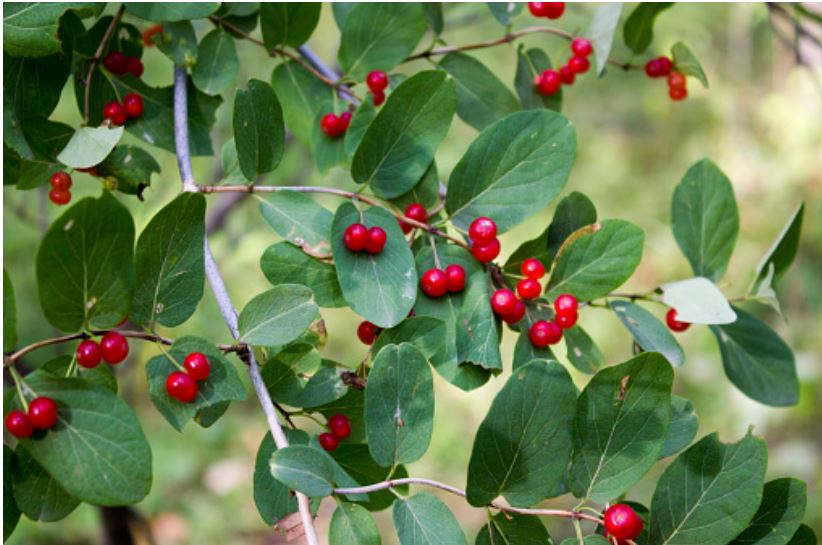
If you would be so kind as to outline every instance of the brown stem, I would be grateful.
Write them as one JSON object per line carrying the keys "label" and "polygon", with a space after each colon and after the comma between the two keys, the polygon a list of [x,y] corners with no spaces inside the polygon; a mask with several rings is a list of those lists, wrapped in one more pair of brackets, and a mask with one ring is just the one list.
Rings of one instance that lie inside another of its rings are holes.
{"label": "brown stem", "polygon": [[97,49],[91,61],[85,82],[83,109],[84,115],[84,124],[88,124],[89,118],[89,113],[90,89],[93,73],[98,65],[104,50],[115,30],[125,11],[125,7],[121,4],[105,32]]}

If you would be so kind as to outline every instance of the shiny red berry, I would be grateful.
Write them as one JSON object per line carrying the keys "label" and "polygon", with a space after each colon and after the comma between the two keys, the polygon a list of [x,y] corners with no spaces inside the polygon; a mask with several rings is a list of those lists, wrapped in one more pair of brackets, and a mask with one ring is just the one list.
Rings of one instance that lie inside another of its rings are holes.
{"label": "shiny red berry", "polygon": [[[425,207],[419,203],[411,203],[405,208],[404,213],[406,217],[422,223],[427,223],[427,212]],[[413,226],[404,222],[400,222],[403,232],[407,234],[409,232],[413,229]]]}
{"label": "shiny red berry", "polygon": [[343,132],[341,126],[340,119],[335,113],[327,113],[321,119],[320,128],[328,136],[333,138],[339,136]]}
{"label": "shiny red berry", "polygon": [[76,360],[79,365],[85,368],[92,368],[97,366],[102,360],[102,353],[100,345],[92,339],[86,339],[79,344],[76,349]]}
{"label": "shiny red berry", "polygon": [[123,105],[116,101],[110,101],[103,107],[103,117],[109,119],[113,125],[124,125],[127,119],[127,114]]}
{"label": "shiny red berry", "polygon": [[659,66],[660,76],[667,76],[671,73],[673,66],[673,62],[669,57],[665,56],[661,56],[657,58]]}
{"label": "shiny red berry", "polygon": [[686,99],[688,94],[687,89],[683,87],[684,88],[669,88],[669,96],[672,100],[676,101],[680,101]]}
{"label": "shiny red berry", "polygon": [[55,190],[64,191],[68,191],[72,185],[72,181],[71,177],[68,173],[63,171],[59,171],[51,175],[50,179],[50,183],[51,187]]}
{"label": "shiny red berry", "polygon": [[197,396],[198,390],[197,384],[193,378],[187,374],[181,371],[174,371],[168,377],[166,381],[166,389],[169,396],[183,403],[189,403],[195,400]]}
{"label": "shiny red berry", "polygon": [[117,75],[122,75],[126,73],[128,69],[127,64],[127,60],[124,54],[118,51],[109,52],[104,58],[103,64],[107,70]]}
{"label": "shiny red berry", "polygon": [[659,59],[655,58],[648,61],[645,66],[645,72],[648,77],[653,78],[657,78],[662,76],[662,68]]}
{"label": "shiny red berry", "polygon": [[581,37],[579,37],[574,39],[571,43],[571,50],[575,56],[579,56],[586,57],[591,55],[593,51],[592,45],[590,41]]}
{"label": "shiny red berry", "polygon": [[469,227],[469,237],[474,243],[483,244],[489,244],[497,237],[497,226],[495,222],[489,218],[485,217],[478,217],[472,221]]}
{"label": "shiny red berry", "polygon": [[375,70],[370,72],[369,72],[366,78],[366,83],[370,90],[375,93],[383,91],[388,87],[389,83],[388,75],[383,70]]}
{"label": "shiny red berry", "polygon": [[374,324],[369,321],[362,321],[357,328],[357,335],[361,342],[367,345],[372,345],[374,342],[380,329]]}
{"label": "shiny red berry", "polygon": [[666,322],[668,326],[672,331],[677,332],[682,332],[688,329],[691,324],[687,322],[683,322],[677,319],[678,316],[676,311],[674,308],[670,308],[666,314]]}
{"label": "shiny red berry", "polygon": [[687,78],[683,73],[679,72],[671,72],[668,76],[667,80],[669,88],[673,89],[678,88],[685,89],[687,86]]}
{"label": "shiny red berry", "polygon": [[574,326],[578,319],[578,313],[575,311],[570,312],[557,313],[553,321],[563,329],[568,329]]}
{"label": "shiny red berry", "polygon": [[463,267],[457,263],[446,266],[445,273],[447,280],[447,289],[449,292],[456,293],[464,290],[466,283],[466,273]]}
{"label": "shiny red berry", "polygon": [[134,119],[141,117],[144,111],[144,105],[142,97],[138,94],[134,93],[129,93],[123,97],[123,103],[127,116]]}
{"label": "shiny red berry", "polygon": [[565,2],[546,2],[544,10],[545,10],[545,17],[552,19],[558,19],[563,15],[565,7]]}
{"label": "shiny red berry", "polygon": [[352,117],[352,113],[350,111],[346,111],[341,113],[339,117],[338,126],[340,133],[343,133],[349,128]]}
{"label": "shiny red berry", "polygon": [[542,348],[558,343],[562,337],[562,330],[559,325],[551,321],[540,320],[533,323],[529,330],[529,339],[534,346]]}
{"label": "shiny red berry", "polygon": [[577,312],[578,308],[578,300],[572,294],[560,294],[554,301],[554,309],[556,313],[564,313]]}
{"label": "shiny red berry", "polygon": [[365,249],[369,239],[368,230],[364,225],[357,223],[348,226],[344,233],[344,244],[351,252],[358,252]]}
{"label": "shiny red berry", "polygon": [[102,356],[103,360],[110,364],[117,364],[123,361],[128,356],[129,350],[129,345],[127,339],[121,334],[115,331],[112,331],[105,334],[102,338],[100,344]]}
{"label": "shiny red berry", "polygon": [[496,290],[491,297],[491,305],[494,312],[502,316],[510,314],[514,311],[517,299],[514,292],[506,288],[502,288]]}
{"label": "shiny red berry", "polygon": [[547,3],[543,2],[528,2],[528,8],[531,14],[536,17],[547,17],[547,11],[546,9]]}
{"label": "shiny red berry", "polygon": [[47,430],[53,427],[57,421],[58,415],[57,413],[58,409],[56,402],[52,399],[48,397],[37,397],[29,403],[28,414],[28,418],[34,428],[43,430]]}
{"label": "shiny red berry", "polygon": [[524,317],[526,312],[526,308],[523,302],[518,299],[515,303],[514,309],[509,314],[501,316],[503,320],[508,324],[515,324],[519,322]]}
{"label": "shiny red berry", "polygon": [[346,415],[340,414],[335,414],[328,418],[328,428],[332,435],[339,440],[343,440],[347,438],[351,435],[351,424],[349,419]]}
{"label": "shiny red berry", "polygon": [[127,72],[134,76],[134,77],[140,78],[144,71],[144,66],[139,57],[127,57],[126,62]]}
{"label": "shiny red berry", "polygon": [[608,508],[604,513],[603,520],[605,528],[609,535],[619,540],[633,540],[639,536],[643,528],[643,523],[641,519],[631,507],[625,504],[615,504]]}
{"label": "shiny red berry", "polygon": [[568,65],[576,74],[580,74],[588,71],[590,67],[590,62],[586,57],[578,56],[574,56],[568,61]]}
{"label": "shiny red berry", "polygon": [[383,104],[386,98],[386,96],[384,92],[374,92],[373,94],[372,92],[373,103],[375,107],[378,107]]}
{"label": "shiny red berry", "polygon": [[472,254],[480,263],[487,263],[493,261],[499,254],[501,249],[500,244],[498,239],[493,239],[490,243],[486,244],[474,243],[471,247]]}
{"label": "shiny red berry", "polygon": [[368,236],[366,244],[366,251],[372,254],[377,254],[381,252],[385,246],[387,239],[386,232],[380,227],[374,226],[369,228],[367,232]]}
{"label": "shiny red berry", "polygon": [[64,205],[69,203],[71,199],[71,195],[70,191],[65,190],[52,189],[49,193],[49,198],[54,204],[59,205]]}
{"label": "shiny red berry", "polygon": [[448,290],[448,280],[445,272],[437,268],[433,268],[426,271],[420,280],[423,293],[433,298],[437,298],[443,296]]}
{"label": "shiny red berry", "polygon": [[562,83],[560,73],[554,70],[545,70],[540,75],[536,83],[538,93],[544,96],[549,96],[554,94],[559,91]]}
{"label": "shiny red berry", "polygon": [[190,377],[197,381],[203,381],[207,380],[210,374],[211,367],[208,358],[203,353],[197,352],[193,352],[188,354],[184,360],[183,366]]}
{"label": "shiny red berry", "polygon": [[575,71],[567,64],[562,66],[559,70],[560,78],[563,84],[568,85],[572,85],[575,80]]}
{"label": "shiny red berry", "polygon": [[538,280],[528,278],[520,281],[517,285],[517,292],[520,297],[525,300],[536,299],[541,293],[541,286]]}
{"label": "shiny red berry", "polygon": [[537,280],[543,277],[545,273],[545,267],[542,262],[534,258],[526,258],[521,264],[520,269],[522,274],[528,278]]}
{"label": "shiny red berry", "polygon": [[321,433],[318,437],[319,443],[324,450],[330,452],[336,450],[339,445],[339,441],[333,434],[325,432],[327,433]]}
{"label": "shiny red berry", "polygon": [[18,438],[23,438],[30,437],[33,433],[34,429],[32,424],[27,415],[23,411],[17,410],[13,410],[6,416],[5,425],[10,434]]}

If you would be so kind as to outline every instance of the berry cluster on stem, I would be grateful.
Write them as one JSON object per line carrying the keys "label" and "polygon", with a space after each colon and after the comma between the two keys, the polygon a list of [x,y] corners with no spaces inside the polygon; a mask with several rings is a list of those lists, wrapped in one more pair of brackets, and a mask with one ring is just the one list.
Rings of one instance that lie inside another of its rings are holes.
{"label": "berry cluster on stem", "polygon": [[198,383],[207,380],[210,374],[211,367],[207,357],[203,354],[199,352],[193,352],[188,354],[184,360],[183,369],[175,371],[169,374],[165,384],[168,395],[173,398],[183,403],[190,403],[195,400],[199,389]]}
{"label": "berry cluster on stem", "polygon": [[534,17],[545,18],[553,20],[560,18],[563,14],[565,9],[565,2],[528,2],[528,8],[530,12]]}
{"label": "berry cluster on stem", "polygon": [[385,100],[385,91],[389,84],[389,79],[387,74],[381,70],[376,70],[369,72],[366,78],[366,84],[368,87],[373,98],[373,105],[379,107]]}
{"label": "berry cluster on stem", "polygon": [[556,70],[551,69],[545,70],[536,76],[534,82],[538,93],[544,96],[550,96],[556,94],[560,89],[562,85],[571,85],[575,82],[576,75],[587,72],[590,68],[590,62],[587,58],[593,53],[593,47],[590,41],[585,38],[577,37],[572,40],[570,48],[573,54],[566,64]]}
{"label": "berry cluster on stem", "polygon": [[344,244],[349,251],[357,253],[364,251],[371,254],[379,254],[383,249],[387,241],[387,234],[380,226],[373,226],[367,229],[364,224],[356,223],[348,226],[344,233]]}
{"label": "berry cluster on stem", "polygon": [[339,446],[339,442],[348,438],[351,434],[352,430],[349,418],[343,414],[335,414],[328,418],[327,427],[329,431],[319,434],[318,440],[323,449],[330,452],[336,450]]}

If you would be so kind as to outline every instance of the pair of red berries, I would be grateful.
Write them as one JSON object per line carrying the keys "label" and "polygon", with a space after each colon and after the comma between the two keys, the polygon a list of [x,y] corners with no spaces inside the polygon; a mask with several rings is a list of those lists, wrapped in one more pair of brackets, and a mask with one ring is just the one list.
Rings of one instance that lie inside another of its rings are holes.
{"label": "pair of red berries", "polygon": [[518,299],[512,290],[506,288],[502,288],[495,291],[491,297],[491,305],[493,310],[497,314],[508,324],[514,324],[519,322],[525,316],[526,310],[525,306],[522,300]]}
{"label": "pair of red berries", "polygon": [[346,132],[350,124],[352,116],[351,112],[345,111],[338,116],[333,113],[326,113],[321,119],[320,126],[322,131],[328,136],[332,138],[338,137]]}
{"label": "pair of red berries", "polygon": [[323,449],[330,452],[337,449],[340,441],[348,438],[351,434],[352,429],[350,421],[347,416],[340,414],[334,414],[328,420],[327,425],[329,432],[322,433],[318,436],[318,440]]}
{"label": "pair of red berries", "polygon": [[669,96],[672,100],[677,101],[684,100],[687,96],[687,80],[685,74],[673,70],[674,66],[672,60],[666,56],[661,56],[648,61],[645,66],[645,71],[649,78],[654,78],[667,77],[667,81],[669,89]]}
{"label": "pair of red berries", "polygon": [[522,262],[520,269],[522,273],[526,278],[518,282],[516,289],[517,293],[521,299],[528,300],[535,299],[540,296],[542,287],[539,281],[545,274],[545,267],[540,261],[534,258],[528,258]]}
{"label": "pair of red berries", "polygon": [[[404,216],[420,223],[427,223],[427,212],[424,206],[419,203],[411,203],[404,209]],[[398,219],[399,224],[404,234],[410,233],[414,228],[414,226],[410,224]]]}
{"label": "pair of red berries", "polygon": [[56,403],[52,398],[41,396],[32,400],[29,404],[27,413],[20,410],[14,410],[9,413],[5,420],[5,425],[7,429],[14,437],[21,438],[29,437],[33,434],[35,429],[46,430],[50,429],[56,424],[58,416],[58,408]]}
{"label": "pair of red berries", "polygon": [[569,85],[574,83],[576,75],[586,72],[590,69],[590,62],[587,58],[593,53],[593,47],[590,41],[582,37],[574,39],[571,43],[571,50],[573,55],[568,62],[557,70],[545,70],[536,76],[534,82],[538,92],[544,96],[549,96],[558,92],[562,84]]}
{"label": "pair of red berries", "polygon": [[481,263],[489,263],[499,255],[501,247],[497,235],[497,225],[493,220],[487,217],[478,217],[470,224],[468,234],[472,242],[471,251],[472,255]]}
{"label": "pair of red berries", "polygon": [[389,80],[388,76],[384,71],[378,70],[370,71],[366,78],[366,85],[368,86],[373,97],[374,106],[380,106],[385,100],[385,91],[389,84]]}
{"label": "pair of red berries", "polygon": [[117,126],[124,125],[128,119],[136,119],[142,116],[144,111],[144,105],[143,100],[139,94],[133,93],[128,93],[123,98],[123,102],[111,101],[105,104],[103,111],[103,117],[110,120],[112,124]]}
{"label": "pair of red berries", "polygon": [[358,252],[365,251],[372,254],[377,254],[382,251],[387,241],[387,236],[385,232],[381,227],[375,226],[368,228],[359,223],[348,225],[344,233],[344,244],[351,252]]}
{"label": "pair of red berries", "polygon": [[563,330],[573,327],[576,323],[578,319],[578,301],[573,295],[567,294],[562,294],[554,300],[555,317],[553,321],[541,320],[537,321],[532,324],[529,330],[529,338],[532,344],[537,347],[542,348],[558,343],[562,338],[563,334]]}
{"label": "pair of red berries", "polygon": [[139,78],[143,73],[144,67],[139,57],[133,56],[125,56],[122,52],[116,51],[111,51],[104,57],[103,64],[106,69],[116,75],[122,75],[129,73],[135,77]]}
{"label": "pair of red berries", "polygon": [[437,298],[441,297],[447,293],[457,293],[463,291],[466,285],[466,273],[463,267],[458,264],[451,264],[446,267],[444,271],[438,268],[432,268],[426,271],[421,277],[420,282],[422,291],[428,296],[433,298]]}
{"label": "pair of red berries", "polygon": [[84,368],[94,368],[103,360],[110,364],[118,364],[125,360],[129,352],[129,345],[127,339],[121,334],[115,331],[111,331],[103,335],[99,344],[92,339],[87,339],[83,341],[77,346],[75,355],[77,363]]}
{"label": "pair of red berries", "polygon": [[687,322],[685,322],[678,320],[678,316],[676,311],[674,308],[670,308],[666,314],[666,321],[667,325],[672,331],[677,332],[683,332],[689,328],[691,324]]}
{"label": "pair of red berries", "polygon": [[536,17],[543,17],[554,20],[559,18],[563,15],[565,7],[565,2],[528,2],[528,8],[531,14]]}
{"label": "pair of red berries", "polygon": [[361,342],[367,345],[372,345],[375,341],[378,334],[380,333],[381,329],[371,322],[366,320],[360,323],[357,329],[357,335]]}
{"label": "pair of red berries", "polygon": [[71,199],[71,194],[70,189],[72,185],[72,181],[71,176],[66,172],[60,171],[51,175],[50,180],[51,189],[49,193],[49,198],[55,205],[64,205],[69,203]]}
{"label": "pair of red berries", "polygon": [[205,355],[199,352],[192,352],[185,357],[184,364],[185,371],[174,371],[168,376],[165,384],[166,390],[169,396],[183,403],[189,403],[195,401],[199,388],[196,382],[201,382],[207,380],[211,369],[208,359]]}
{"label": "pair of red berries", "polygon": [[642,520],[632,508],[626,504],[616,504],[609,507],[605,512],[603,518],[603,522],[605,529],[605,537],[612,537],[616,539],[619,545],[624,545],[629,540],[635,540],[641,533],[644,525]]}

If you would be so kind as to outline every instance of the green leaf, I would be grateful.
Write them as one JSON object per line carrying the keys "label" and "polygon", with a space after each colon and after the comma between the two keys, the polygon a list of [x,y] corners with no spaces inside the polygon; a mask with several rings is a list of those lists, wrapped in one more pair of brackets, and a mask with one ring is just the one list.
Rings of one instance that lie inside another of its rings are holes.
{"label": "green leaf", "polygon": [[647,473],[657,460],[669,428],[671,409],[672,368],[658,353],[644,353],[624,363],[599,371],[587,385],[577,400],[574,432],[574,454],[570,470],[570,487],[575,496],[601,503],[618,497],[635,485]]}
{"label": "green leaf", "polygon": [[422,2],[422,8],[428,21],[430,27],[433,33],[438,36],[442,33],[444,27],[444,23],[442,9],[442,2]]}
{"label": "green leaf", "polygon": [[[415,270],[413,256],[395,218],[382,208],[371,207],[360,214],[352,203],[345,203],[338,208],[332,224],[332,247],[338,278],[344,297],[354,311],[381,328],[393,327],[406,318],[416,299],[418,281]],[[385,230],[388,241],[380,254],[354,253],[345,247],[343,237],[345,229],[350,225],[359,222],[369,227],[378,226]]]}
{"label": "green leaf", "polygon": [[[400,465],[395,469],[381,467],[371,457],[367,444],[342,444],[330,454],[343,470],[356,480],[359,485],[365,486],[383,481],[390,477],[395,479],[409,476],[404,466]],[[382,490],[368,494],[368,501],[358,503],[370,511],[379,511],[388,507],[398,498],[391,490]],[[408,485],[395,487],[393,489],[403,494],[407,494]]]}
{"label": "green leaf", "polygon": [[525,50],[524,45],[520,45],[517,50],[517,65],[514,84],[521,105],[523,110],[548,108],[560,112],[562,101],[562,89],[553,95],[545,96],[538,92],[534,83],[534,78],[545,70],[553,68],[549,58],[542,49],[534,48]]}
{"label": "green leaf", "polygon": [[36,521],[51,522],[61,520],[71,513],[79,505],[80,501],[67,493],[53,477],[39,464],[34,459],[25,448],[18,447],[11,460],[11,467],[9,472],[4,472],[5,476],[12,484],[14,502],[29,519]]}
{"label": "green leaf", "polygon": [[367,510],[358,505],[340,502],[331,519],[328,536],[330,545],[380,545],[381,541],[378,529],[373,519]]}
{"label": "green leaf", "polygon": [[3,270],[3,352],[10,352],[17,343],[17,334],[16,305],[14,292],[10,277],[5,267]]}
{"label": "green leaf", "polygon": [[[456,95],[454,81],[441,71],[420,72],[401,83],[391,94],[367,129],[353,157],[351,174],[356,182],[369,184],[376,194],[384,198],[394,198],[406,193],[419,181],[432,162],[435,152],[447,133],[456,107]],[[389,4],[362,4],[360,6],[385,6]],[[409,6],[412,4],[390,4],[392,6]]]}
{"label": "green leaf", "polygon": [[[805,206],[803,202],[795,211],[767,253],[757,267],[754,281],[749,291],[750,295],[759,292],[763,286],[773,286],[779,281],[795,259],[798,249]],[[772,278],[767,282],[769,272],[772,268]]]}
{"label": "green leaf", "polygon": [[604,220],[598,224],[600,229],[580,235],[563,250],[556,261],[547,288],[547,294],[550,300],[562,293],[569,293],[581,300],[589,300],[604,296],[624,283],[632,274],[639,264],[642,255],[644,240],[644,234],[640,228],[626,221],[620,220]]}
{"label": "green leaf", "polygon": [[752,399],[771,406],[793,406],[799,401],[799,387],[794,356],[789,346],[768,326],[750,314],[734,307],[737,317],[736,323],[710,327],[719,344],[726,375],[743,393]]}
{"label": "green leaf", "polygon": [[673,6],[673,2],[641,2],[631,13],[624,25],[623,30],[623,37],[626,45],[636,54],[641,54],[645,52],[653,41],[653,32],[656,19],[659,14]]}
{"label": "green leaf", "polygon": [[596,73],[601,75],[607,64],[613,44],[614,38],[621,14],[622,6],[621,2],[607,3],[599,7],[595,11],[590,25],[585,34],[586,37],[591,41],[596,61]]}
{"label": "green leaf", "polygon": [[165,386],[166,379],[173,372],[179,369],[164,355],[156,356],[149,361],[146,367],[149,395],[156,408],[176,430],[182,431],[185,426],[199,411],[228,401],[245,399],[246,392],[235,368],[214,345],[203,339],[191,336],[185,336],[176,340],[168,351],[170,357],[181,367],[187,355],[193,352],[203,353],[208,359],[211,367],[210,373],[206,381],[198,382],[198,391],[196,399],[190,403],[184,403],[170,397]]}
{"label": "green leaf", "polygon": [[324,453],[306,445],[291,445],[285,448],[277,450],[270,456],[269,467],[272,476],[289,488],[313,497],[321,497],[330,495],[333,491],[334,469],[331,459],[325,456]]}
{"label": "green leaf", "polygon": [[39,297],[45,316],[53,326],[64,331],[76,331],[85,325],[93,329],[107,329],[119,323],[129,310],[134,282],[133,250],[134,242],[134,225],[129,211],[107,192],[98,199],[87,198],[78,202],[53,223],[41,242],[36,259],[36,271]]}
{"label": "green leaf", "polygon": [[513,515],[506,513],[498,513],[483,526],[477,537],[475,545],[515,544],[520,545],[549,545],[553,543],[544,525],[538,517],[518,515]]}
{"label": "green leaf", "polygon": [[516,97],[495,74],[479,61],[467,55],[458,52],[447,54],[439,64],[440,68],[449,73],[456,83],[457,101],[456,111],[460,118],[473,127],[480,131],[489,125],[510,114],[519,110],[519,104]]}
{"label": "green leaf", "polygon": [[13,115],[15,120],[26,123],[31,117],[47,118],[53,112],[59,101],[61,93],[71,71],[72,59],[70,52],[66,54],[57,54],[33,59],[4,55],[4,102],[7,115]]}
{"label": "green leaf", "polygon": [[401,545],[466,545],[466,540],[464,534],[454,516],[445,504],[433,496],[421,493],[406,499],[399,499],[394,503],[393,512],[393,521]]}
{"label": "green leaf", "polygon": [[490,305],[491,289],[487,275],[483,270],[473,274],[468,278],[457,323],[457,352],[460,358],[494,372],[500,372],[502,368],[502,361],[499,348],[500,338],[500,332],[497,327],[496,318]]}
{"label": "green leaf", "polygon": [[662,301],[669,306],[676,309],[678,319],[684,322],[702,324],[722,324],[733,323],[736,319],[736,315],[722,292],[713,282],[703,277],[696,277],[685,280],[666,284],[661,286],[662,294]]}
{"label": "green leaf", "polygon": [[239,62],[234,41],[227,32],[217,28],[208,33],[199,44],[197,55],[198,62],[194,67],[191,74],[193,83],[206,94],[213,95],[220,93],[235,81],[239,70]]}
{"label": "green leaf", "polygon": [[[331,110],[331,106],[333,99],[333,90],[296,61],[290,61],[277,65],[272,74],[271,83],[281,103],[286,124],[296,138],[306,145],[311,142],[311,137],[315,128],[314,122],[317,117]],[[334,4],[335,7],[342,4]]]}
{"label": "green leaf", "polygon": [[685,363],[685,355],[683,349],[666,326],[650,312],[637,304],[622,300],[613,300],[608,303],[611,309],[632,335],[637,345],[643,350],[649,352],[659,352],[671,365],[680,366]]}
{"label": "green leaf", "polygon": [[680,455],[663,473],[657,484],[651,505],[650,544],[690,545],[725,545],[745,528],[757,510],[762,494],[764,476],[767,463],[767,449],[763,441],[749,434],[737,443],[727,445],[720,442],[715,433],[705,437]]}
{"label": "green leaf", "polygon": [[265,2],[260,4],[260,26],[265,46],[269,50],[286,45],[297,48],[307,41],[316,27],[319,20],[322,4],[309,2],[270,3]]}
{"label": "green leaf", "polygon": [[335,414],[343,414],[347,416],[351,422],[352,432],[347,441],[348,445],[354,442],[364,442],[366,438],[365,432],[366,428],[364,418],[364,390],[359,390],[351,387],[348,392],[341,398],[335,401],[316,409],[316,411],[320,413],[327,418]]}
{"label": "green leaf", "polygon": [[286,242],[281,242],[268,247],[262,255],[260,265],[265,276],[273,285],[288,284],[301,284],[311,289],[318,305],[322,307],[333,308],[346,306],[339,284],[335,267],[331,263],[311,257],[294,246]]}
{"label": "green leaf", "polygon": [[786,545],[798,530],[806,509],[807,499],[807,487],[805,483],[796,479],[782,478],[765,483],[762,496],[762,501],[757,512],[745,530],[732,541],[730,545],[754,544],[759,545]]}
{"label": "green leaf", "polygon": [[709,87],[708,81],[700,63],[691,50],[682,42],[677,42],[671,49],[673,60],[674,68],[686,75],[696,77],[702,84],[705,88]]}
{"label": "green leaf", "polygon": [[671,399],[671,420],[667,436],[659,455],[659,459],[670,456],[680,451],[686,447],[691,443],[697,432],[698,426],[698,419],[693,406],[689,400],[672,394]]}
{"label": "green leaf", "polygon": [[234,102],[233,126],[238,157],[241,170],[246,178],[253,182],[259,176],[275,169],[282,157],[285,138],[282,109],[273,88],[267,83],[256,79],[249,79],[247,90],[238,90]]}
{"label": "green leaf", "polygon": [[[298,511],[296,498],[290,489],[272,476],[269,467],[269,462],[272,455],[277,449],[270,432],[267,432],[261,443],[256,456],[253,480],[253,490],[254,500],[261,517],[267,524],[272,526],[288,514]],[[288,441],[292,445],[308,445],[309,437],[303,430],[284,429]]]}
{"label": "green leaf", "polygon": [[65,170],[64,166],[56,158],[57,154],[64,148],[74,134],[74,128],[64,124],[36,118],[28,119],[23,127],[25,136],[30,144],[31,158],[23,159],[17,156],[9,157],[9,153],[4,154],[4,170],[7,164],[17,163],[18,175],[10,180],[4,179],[4,183],[15,183],[19,189],[28,189],[47,185],[50,177],[55,172]]}
{"label": "green leaf", "polygon": [[[590,374],[596,373],[601,368],[605,366],[606,362],[604,356],[589,335],[578,325],[564,331],[563,336],[566,348],[566,357],[579,371]],[[527,336],[527,332],[523,332],[523,336]]]}
{"label": "green leaf", "polygon": [[486,5],[496,20],[503,26],[508,27],[512,25],[512,19],[520,14],[523,9],[523,3],[505,2],[485,2]]}
{"label": "green leaf", "polygon": [[14,2],[3,6],[3,46],[4,52],[14,56],[27,57],[39,57],[61,51],[61,43],[57,36],[58,26],[58,21],[66,11],[72,10],[82,17],[98,14],[101,9],[101,4],[93,2]]}
{"label": "green leaf", "polygon": [[[274,400],[291,406],[303,408],[312,408],[327,404],[344,396],[349,389],[343,382],[337,364],[329,360],[322,360],[319,368],[307,381],[302,378],[303,373],[293,363],[291,367],[276,360],[268,361],[263,370],[263,376],[266,386]],[[307,354],[313,356],[315,352]]]}
{"label": "green leaf", "polygon": [[360,143],[368,128],[376,116],[377,112],[372,100],[364,100],[359,106],[354,113],[349,128],[345,131],[344,142],[344,148],[347,156],[353,158]]}
{"label": "green leaf", "polygon": [[247,181],[240,170],[234,138],[233,137],[224,143],[221,149],[221,166],[223,173],[223,177],[220,183],[227,184],[246,184]]}
{"label": "green leaf", "polygon": [[436,162],[432,162],[418,183],[408,192],[390,200],[397,208],[404,210],[409,204],[416,203],[422,204],[427,209],[433,208],[439,204],[440,200],[439,194],[440,186],[440,182]]}
{"label": "green leaf", "polygon": [[311,198],[304,194],[291,191],[273,192],[266,200],[261,200],[259,208],[261,213],[266,221],[276,233],[293,244],[301,248],[310,255],[317,257],[330,256],[331,248],[330,239],[333,214]]}
{"label": "green leaf", "polygon": [[345,20],[350,12],[357,4],[353,2],[349,3],[335,2],[331,4],[333,17],[338,28],[341,31],[344,26]]}
{"label": "green leaf", "polygon": [[557,195],[565,184],[576,155],[576,140],[574,128],[567,119],[550,110],[531,110],[512,114],[486,128],[470,146],[451,173],[446,209],[456,227],[466,230],[475,217],[488,216],[495,220],[500,232],[504,232],[547,206]]}
{"label": "green leaf", "polygon": [[11,473],[11,465],[14,454],[10,447],[4,444],[3,447],[3,474],[5,477],[3,480],[3,536],[4,542],[12,534],[19,521],[21,513],[13,497],[12,482],[9,477]]}
{"label": "green leaf", "polygon": [[318,310],[311,290],[303,286],[291,284],[284,284],[275,287],[253,298],[241,311],[238,320],[240,336],[238,340],[254,345],[274,346],[286,344],[299,337],[317,316]]}
{"label": "green leaf", "polygon": [[674,192],[672,204],[671,219],[674,236],[678,244],[690,263],[695,274],[716,281],[722,277],[730,259],[739,230],[739,216],[731,182],[710,159],[704,159],[691,166]]}
{"label": "green leaf", "polygon": [[527,329],[523,328],[523,330],[517,338],[514,353],[512,365],[512,370],[515,371],[524,366],[536,360],[545,362],[550,361],[555,361],[556,359],[550,348],[540,348],[533,345],[530,341]]}
{"label": "green leaf", "polygon": [[[112,366],[105,365],[99,365],[95,367],[88,369],[81,367],[77,369],[78,377],[83,379],[91,385],[101,387],[109,390],[113,393],[117,393],[118,389],[117,381],[112,370]],[[56,377],[66,377],[72,362],[73,356],[66,355],[58,357],[43,364],[38,370],[52,375]]]}
{"label": "green leaf", "polygon": [[433,377],[424,355],[412,345],[404,343],[399,345],[390,345],[382,349],[374,360],[365,395],[365,416],[369,450],[375,461],[384,467],[417,461],[425,452],[430,442],[433,426],[434,404]]}
{"label": "green leaf", "polygon": [[817,538],[813,530],[806,525],[802,524],[796,532],[789,542],[789,545],[817,545]]}
{"label": "green leaf", "polygon": [[79,127],[69,141],[63,150],[58,154],[57,159],[65,165],[74,168],[88,168],[96,165],[105,159],[118,143],[123,134],[124,127]]}
{"label": "green leaf", "polygon": [[82,379],[58,377],[39,371],[26,376],[26,384],[39,396],[49,396],[58,404],[58,420],[55,426],[46,433],[40,433],[18,441],[46,471],[53,476],[66,492],[82,501],[96,505],[119,506],[137,503],[147,495],[151,485],[151,455],[149,446],[137,419],[132,411],[121,398],[107,389],[94,386]]}
{"label": "green leaf", "polygon": [[213,13],[221,6],[218,2],[176,3],[166,3],[154,2],[146,3],[128,2],[125,5],[128,12],[138,17],[149,21],[160,22],[167,22],[184,21],[204,18]]}
{"label": "green leaf", "polygon": [[569,460],[572,444],[572,424],[576,394],[575,388],[566,370],[556,362],[535,361],[516,370],[494,400],[476,435],[468,470],[467,499],[472,506],[484,506],[502,494],[513,507],[528,507],[548,497],[562,479]]}
{"label": "green leaf", "polygon": [[371,350],[372,354],[377,355],[383,347],[404,342],[414,345],[429,361],[437,361],[444,356],[447,331],[446,325],[442,320],[428,316],[414,316],[403,321],[396,327],[382,331],[379,335]]}
{"label": "green leaf", "polygon": [[154,216],[142,233],[138,241],[135,256],[137,282],[133,301],[129,315],[132,323],[149,325],[155,322],[168,327],[173,327],[183,323],[193,314],[203,294],[205,278],[204,271],[205,199],[201,194],[185,193],[175,199]]}
{"label": "green leaf", "polygon": [[133,194],[141,197],[145,188],[150,186],[152,173],[160,173],[160,166],[151,155],[140,147],[129,145],[119,145],[96,168],[100,175],[105,178],[107,186],[126,194]]}
{"label": "green leaf", "polygon": [[154,35],[153,40],[159,50],[165,54],[176,65],[182,67],[189,67],[193,66],[197,63],[198,55],[198,47],[196,34],[193,26],[189,20],[174,22],[164,24],[162,32]]}
{"label": "green leaf", "polygon": [[355,80],[362,80],[367,73],[372,70],[390,71],[412,52],[423,36],[428,26],[420,4],[404,3],[361,3],[355,5],[346,16],[342,31],[338,60],[346,76]]}

